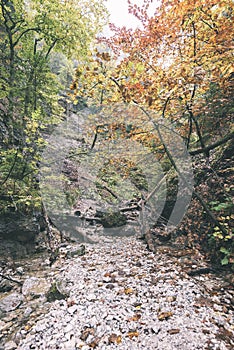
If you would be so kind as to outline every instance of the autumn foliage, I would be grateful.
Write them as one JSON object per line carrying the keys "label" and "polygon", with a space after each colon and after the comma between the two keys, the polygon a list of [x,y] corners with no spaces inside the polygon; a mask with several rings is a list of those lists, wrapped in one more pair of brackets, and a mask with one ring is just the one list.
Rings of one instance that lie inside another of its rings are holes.
{"label": "autumn foliage", "polygon": [[[217,1],[209,0],[163,0],[159,3],[155,2],[155,12],[153,16],[149,16],[148,9],[154,1],[145,0],[142,8],[129,2],[129,12],[139,19],[140,27],[134,30],[116,27],[112,23],[110,27],[114,34],[111,38],[102,38],[99,42],[99,49],[95,51],[89,65],[79,66],[76,73],[76,78],[71,87],[75,95],[86,97],[87,103],[99,103],[103,105],[120,101],[139,106],[153,112],[155,122],[158,117],[169,120],[183,139],[194,160],[196,187],[197,194],[192,203],[182,229],[189,235],[193,235],[190,244],[209,238],[217,254],[223,258],[223,264],[233,262],[232,210],[231,197],[233,190],[230,171],[232,157],[233,123],[233,88],[234,78],[233,55],[233,21],[234,9],[232,0]],[[152,137],[148,133],[148,141],[152,142]],[[215,188],[215,194],[210,191],[211,187]],[[222,162],[222,169],[217,168]]]}

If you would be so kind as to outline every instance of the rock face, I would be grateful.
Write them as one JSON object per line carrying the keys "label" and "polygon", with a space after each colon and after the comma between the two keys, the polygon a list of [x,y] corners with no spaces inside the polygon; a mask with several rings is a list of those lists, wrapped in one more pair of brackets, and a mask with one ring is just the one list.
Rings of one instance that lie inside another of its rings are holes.
{"label": "rock face", "polygon": [[0,255],[3,261],[5,257],[10,257],[14,259],[22,258],[26,256],[29,252],[33,251],[33,243],[27,243],[23,244],[17,241],[5,239],[0,236]]}
{"label": "rock face", "polygon": [[29,253],[34,252],[34,241],[36,236],[40,230],[39,225],[35,217],[29,216],[24,216],[18,213],[8,213],[0,216],[0,256],[10,256],[13,258],[22,258]]}
{"label": "rock face", "polygon": [[0,236],[6,239],[15,240],[23,243],[30,242],[34,240],[35,236],[39,231],[39,226],[37,221],[35,217],[29,216],[24,216],[20,214],[16,213],[9,213],[0,216]]}

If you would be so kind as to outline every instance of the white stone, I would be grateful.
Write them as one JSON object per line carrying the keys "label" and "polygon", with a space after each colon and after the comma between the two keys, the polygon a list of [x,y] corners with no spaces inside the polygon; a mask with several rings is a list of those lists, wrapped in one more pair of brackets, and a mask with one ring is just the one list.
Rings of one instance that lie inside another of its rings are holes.
{"label": "white stone", "polygon": [[10,341],[6,343],[4,349],[5,350],[12,350],[17,349],[17,345],[14,341]]}

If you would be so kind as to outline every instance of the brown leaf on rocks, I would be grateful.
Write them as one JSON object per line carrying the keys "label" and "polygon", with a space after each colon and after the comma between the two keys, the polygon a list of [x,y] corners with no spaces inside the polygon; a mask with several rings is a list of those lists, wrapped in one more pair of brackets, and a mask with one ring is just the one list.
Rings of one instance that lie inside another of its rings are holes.
{"label": "brown leaf on rocks", "polygon": [[167,331],[170,335],[177,334],[180,332],[180,329],[170,329]]}
{"label": "brown leaf on rocks", "polygon": [[112,277],[112,274],[110,272],[106,272],[104,275],[104,277]]}
{"label": "brown leaf on rocks", "polygon": [[172,316],[174,314],[170,311],[168,312],[162,312],[159,314],[158,315],[158,319],[161,321],[166,320]]}
{"label": "brown leaf on rocks", "polygon": [[124,293],[127,295],[135,293],[133,292],[135,291],[131,288],[126,288],[125,290],[124,288]]}
{"label": "brown leaf on rocks", "polygon": [[28,324],[24,326],[26,327],[25,328],[24,327],[25,331],[29,331],[30,330],[32,326]]}
{"label": "brown leaf on rocks", "polygon": [[94,328],[87,328],[83,330],[80,337],[81,340],[84,341],[88,338],[89,335],[94,335],[95,331]]}
{"label": "brown leaf on rocks", "polygon": [[203,306],[208,307],[212,307],[213,305],[213,304],[209,299],[202,296],[198,298],[197,298],[194,304],[194,306],[199,308]]}
{"label": "brown leaf on rocks", "polygon": [[233,333],[229,330],[225,329],[222,325],[219,329],[218,334],[217,332],[216,338],[226,342],[229,342],[232,338],[233,340]]}
{"label": "brown leaf on rocks", "polygon": [[141,314],[137,313],[138,314],[134,314],[132,317],[128,318],[128,320],[129,322],[134,321],[134,322],[138,321],[141,317]]}
{"label": "brown leaf on rocks", "polygon": [[89,346],[89,347],[93,348],[93,349],[97,347],[101,339],[102,338],[98,337],[96,338],[93,340],[91,340],[93,341],[88,344]]}
{"label": "brown leaf on rocks", "polygon": [[131,339],[135,337],[138,337],[139,335],[138,331],[130,331],[129,333],[128,331],[127,337],[129,337]]}
{"label": "brown leaf on rocks", "polygon": [[113,334],[110,335],[108,339],[109,344],[114,343],[120,344],[122,340],[121,335],[118,335],[113,333]]}

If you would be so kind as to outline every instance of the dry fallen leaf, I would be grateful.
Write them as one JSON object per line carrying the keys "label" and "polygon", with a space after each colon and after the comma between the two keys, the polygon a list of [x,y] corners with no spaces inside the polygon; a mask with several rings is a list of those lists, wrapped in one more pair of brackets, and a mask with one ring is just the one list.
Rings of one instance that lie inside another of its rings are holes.
{"label": "dry fallen leaf", "polygon": [[131,288],[126,288],[124,291],[124,293],[127,295],[135,293],[133,292],[135,291]]}
{"label": "dry fallen leaf", "polygon": [[171,329],[167,331],[169,334],[173,335],[174,334],[178,334],[180,331],[180,329]]}
{"label": "dry fallen leaf", "polygon": [[94,328],[86,328],[86,329],[82,331],[80,338],[81,340],[85,341],[88,337],[90,335],[94,335],[95,331]]}
{"label": "dry fallen leaf", "polygon": [[104,277],[112,277],[112,274],[110,272],[106,272],[104,275]]}
{"label": "dry fallen leaf", "polygon": [[168,302],[174,302],[176,300],[176,296],[168,296],[167,299]]}
{"label": "dry fallen leaf", "polygon": [[166,320],[172,316],[174,314],[170,311],[168,312],[163,312],[159,314],[158,315],[158,319],[161,321]]}
{"label": "dry fallen leaf", "polygon": [[133,321],[137,321],[141,318],[141,314],[137,313],[139,314],[134,314],[132,317],[128,318],[129,323],[130,322]]}
{"label": "dry fallen leaf", "polygon": [[139,335],[140,334],[136,331],[131,331],[129,332],[128,332],[127,336],[131,339],[134,337],[138,337]]}
{"label": "dry fallen leaf", "polygon": [[27,331],[31,329],[31,325],[26,325],[25,327],[25,331]]}
{"label": "dry fallen leaf", "polygon": [[109,343],[109,344],[114,343],[120,344],[122,340],[121,335],[117,335],[113,333],[113,334],[110,335],[108,339]]}
{"label": "dry fallen leaf", "polygon": [[92,341],[92,342],[88,344],[90,346],[88,347],[95,348],[98,346],[98,345],[101,339],[102,338],[98,337],[96,338]]}

